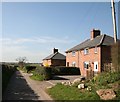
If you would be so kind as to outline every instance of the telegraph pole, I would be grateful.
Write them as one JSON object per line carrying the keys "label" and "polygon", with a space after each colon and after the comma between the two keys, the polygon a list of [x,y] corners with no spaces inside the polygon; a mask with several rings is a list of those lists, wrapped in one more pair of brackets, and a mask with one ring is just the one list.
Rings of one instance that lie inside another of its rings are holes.
{"label": "telegraph pole", "polygon": [[117,40],[117,33],[116,22],[116,18],[115,9],[115,5],[114,0],[111,0],[112,12],[113,23],[114,33],[114,41],[116,44]]}

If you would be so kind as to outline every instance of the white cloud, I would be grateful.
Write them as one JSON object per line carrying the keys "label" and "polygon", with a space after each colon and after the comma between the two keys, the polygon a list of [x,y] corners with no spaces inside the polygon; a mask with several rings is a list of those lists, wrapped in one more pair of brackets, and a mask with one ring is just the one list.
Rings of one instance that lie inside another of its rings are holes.
{"label": "white cloud", "polygon": [[42,43],[40,44],[47,43],[59,43],[64,44],[65,42],[65,44],[73,42],[70,40],[67,39],[69,38],[60,38],[46,37],[35,37],[31,38],[22,38],[16,39],[8,38],[4,38],[0,39],[0,41],[2,41],[3,46],[4,44],[7,45],[13,44],[11,45],[16,44],[30,43]]}
{"label": "white cloud", "polygon": [[[2,55],[0,55],[0,61],[10,61],[8,62],[16,61],[14,60],[18,57],[23,57],[23,56],[27,57],[28,61],[31,62],[41,62],[43,58],[44,58],[49,55],[52,51],[51,51],[54,45],[58,47],[59,47],[59,45],[71,44],[73,41],[67,39],[69,39],[68,37],[62,38],[45,37],[34,37],[32,38],[17,38],[19,39],[6,38],[0,39],[0,42],[2,42],[2,50],[0,50],[0,53],[1,51]],[[38,48],[36,49],[34,49],[34,46],[37,46],[38,43]],[[60,51],[62,49],[61,47]]]}

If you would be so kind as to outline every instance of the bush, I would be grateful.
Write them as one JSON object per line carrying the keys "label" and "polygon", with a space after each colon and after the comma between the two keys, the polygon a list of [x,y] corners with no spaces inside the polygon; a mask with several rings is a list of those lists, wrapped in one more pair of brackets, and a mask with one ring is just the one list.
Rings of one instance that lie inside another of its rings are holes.
{"label": "bush", "polygon": [[120,72],[112,72],[106,73],[104,72],[100,74],[92,79],[92,81],[99,85],[106,85],[110,83],[113,83],[120,80],[120,74],[119,76]]}
{"label": "bush", "polygon": [[38,75],[36,74],[29,77],[33,79],[35,80],[42,81],[46,78],[42,75]]}
{"label": "bush", "polygon": [[36,69],[36,66],[25,66],[25,68],[27,72],[27,73],[32,71]]}
{"label": "bush", "polygon": [[38,66],[33,73],[33,76],[39,77],[43,78],[40,80],[48,80],[52,78],[52,75],[51,68],[47,67],[42,67]]}
{"label": "bush", "polygon": [[71,67],[59,66],[55,66],[57,67],[52,67],[52,74],[55,75],[80,75],[80,69],[76,67]]}

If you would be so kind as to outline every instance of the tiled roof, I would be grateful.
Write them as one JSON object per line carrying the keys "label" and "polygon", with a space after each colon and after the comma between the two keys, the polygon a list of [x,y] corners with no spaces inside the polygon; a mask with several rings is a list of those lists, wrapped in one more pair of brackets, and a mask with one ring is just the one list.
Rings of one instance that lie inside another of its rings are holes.
{"label": "tiled roof", "polygon": [[66,56],[58,52],[54,53],[43,59],[44,60],[52,59],[56,59],[65,60],[66,58]]}
{"label": "tiled roof", "polygon": [[101,45],[107,45],[108,46],[113,44],[114,42],[114,41],[113,37],[111,37],[107,35],[103,34],[105,35],[101,35],[94,38],[93,40],[89,39],[88,39],[74,47],[66,51],[66,54],[68,52],[80,50],[85,48],[89,48]]}

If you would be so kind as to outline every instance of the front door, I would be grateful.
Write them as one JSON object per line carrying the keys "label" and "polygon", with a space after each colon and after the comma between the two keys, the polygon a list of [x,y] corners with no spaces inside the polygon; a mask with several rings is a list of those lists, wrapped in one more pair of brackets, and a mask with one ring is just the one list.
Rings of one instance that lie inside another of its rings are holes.
{"label": "front door", "polygon": [[94,62],[94,74],[97,74],[98,70],[98,61]]}

